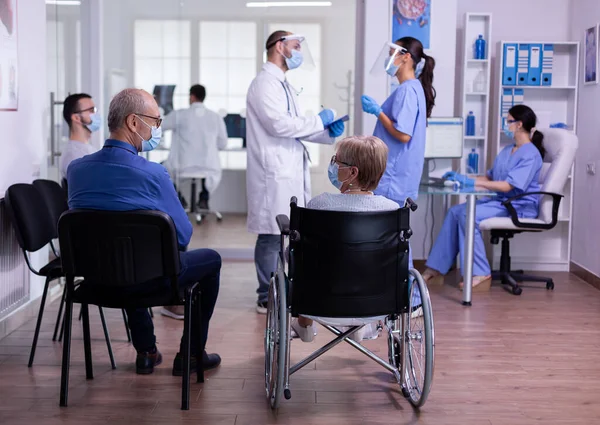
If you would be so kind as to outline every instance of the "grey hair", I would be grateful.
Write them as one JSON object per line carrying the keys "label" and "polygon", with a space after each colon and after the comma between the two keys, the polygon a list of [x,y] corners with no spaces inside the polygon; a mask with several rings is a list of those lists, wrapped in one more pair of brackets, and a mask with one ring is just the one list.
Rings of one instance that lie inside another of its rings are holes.
{"label": "grey hair", "polygon": [[108,117],[108,126],[110,133],[119,130],[124,124],[126,117],[131,114],[141,113],[145,110],[146,104],[143,90],[129,88],[123,90],[116,95],[114,97],[110,103]]}

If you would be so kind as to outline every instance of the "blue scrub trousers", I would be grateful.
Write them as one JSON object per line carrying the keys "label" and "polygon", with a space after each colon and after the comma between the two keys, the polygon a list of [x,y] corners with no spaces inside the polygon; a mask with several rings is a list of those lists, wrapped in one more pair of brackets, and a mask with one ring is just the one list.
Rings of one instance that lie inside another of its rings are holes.
{"label": "blue scrub trousers", "polygon": [[[443,275],[449,271],[460,252],[460,268],[464,271],[464,239],[466,219],[466,203],[451,207],[446,216],[441,230],[434,244],[427,261],[426,266],[439,272]],[[475,216],[473,276],[487,276],[492,273],[486,255],[485,248],[479,226],[482,220],[494,217],[509,217],[508,211],[500,202],[492,200],[487,202],[477,202]]]}
{"label": "blue scrub trousers", "polygon": [[257,291],[258,297],[257,303],[267,303],[268,297],[269,285],[271,274],[275,272],[277,268],[277,262],[281,241],[281,235],[265,234],[259,234],[256,242],[254,256],[258,282],[259,284]]}

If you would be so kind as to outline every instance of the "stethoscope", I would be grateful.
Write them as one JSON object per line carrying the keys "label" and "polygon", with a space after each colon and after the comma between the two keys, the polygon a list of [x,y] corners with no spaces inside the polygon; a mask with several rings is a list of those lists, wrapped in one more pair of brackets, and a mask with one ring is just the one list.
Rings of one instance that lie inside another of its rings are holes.
{"label": "stethoscope", "polygon": [[[281,84],[284,90],[286,96],[287,106],[287,112],[289,116],[292,116],[291,112],[290,101],[290,97],[288,93],[288,89],[286,88],[286,84],[282,81],[280,81]],[[302,146],[309,162],[312,162],[310,156],[310,155],[306,147],[302,142],[300,139],[296,138],[296,139]],[[295,102],[292,102],[294,107],[294,112],[296,117],[299,116],[297,111]],[[298,92],[294,89],[298,95],[302,90]],[[290,87],[289,82],[287,85]]]}

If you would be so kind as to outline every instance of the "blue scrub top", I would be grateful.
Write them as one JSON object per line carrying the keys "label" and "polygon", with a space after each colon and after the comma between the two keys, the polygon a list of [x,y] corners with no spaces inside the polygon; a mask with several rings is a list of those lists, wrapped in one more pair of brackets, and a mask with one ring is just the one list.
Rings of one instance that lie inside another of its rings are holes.
{"label": "blue scrub top", "polygon": [[386,170],[375,192],[402,205],[408,196],[416,201],[424,163],[426,128],[426,101],[423,87],[418,79],[403,81],[382,105],[382,110],[391,120],[398,131],[411,136],[411,140],[407,143],[402,143],[390,134],[384,127],[382,123],[378,121],[373,134],[382,140],[387,146],[389,150]]}
{"label": "blue scrub top", "polygon": [[[507,181],[514,189],[506,193],[499,193],[495,200],[501,202],[523,193],[540,191],[539,175],[543,162],[539,151],[533,143],[527,143],[519,148],[513,153],[511,153],[516,144],[507,146],[499,153],[495,160],[492,168],[487,173],[488,178],[497,181]],[[512,203],[515,207],[520,217],[537,217],[538,213],[539,195],[528,195]]]}

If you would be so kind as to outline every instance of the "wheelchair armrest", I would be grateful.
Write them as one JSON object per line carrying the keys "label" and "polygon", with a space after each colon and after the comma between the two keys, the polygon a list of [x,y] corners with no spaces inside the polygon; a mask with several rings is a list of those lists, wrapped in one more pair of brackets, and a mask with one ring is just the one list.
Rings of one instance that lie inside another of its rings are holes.
{"label": "wheelchair armrest", "polygon": [[276,220],[280,231],[282,235],[289,235],[290,229],[290,222],[289,217],[283,214],[279,214],[281,215],[277,215]]}
{"label": "wheelchair armrest", "polygon": [[[558,213],[561,199],[563,195],[547,192],[529,192],[527,193],[523,193],[513,197],[503,202],[502,205],[506,207],[509,213],[512,223],[518,228],[524,228],[546,230],[553,229],[558,221]],[[523,223],[519,221],[518,215],[512,203],[512,202],[528,195],[545,195],[553,197],[552,214],[552,220],[550,224],[530,223]]]}

